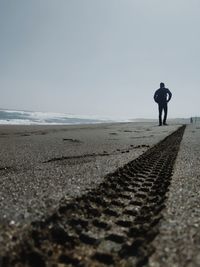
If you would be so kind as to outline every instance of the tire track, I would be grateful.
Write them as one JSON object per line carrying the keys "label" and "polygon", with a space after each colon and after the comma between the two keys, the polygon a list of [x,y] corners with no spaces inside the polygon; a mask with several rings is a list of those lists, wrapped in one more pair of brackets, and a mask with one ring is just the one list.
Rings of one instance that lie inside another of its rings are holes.
{"label": "tire track", "polygon": [[162,217],[161,211],[165,206],[166,193],[170,184],[174,164],[185,127],[183,126],[135,160],[127,164],[113,173],[106,176],[104,182],[96,189],[68,203],[63,200],[56,212],[44,220],[32,223],[29,230],[20,241],[17,242],[12,248],[2,259],[2,266],[74,266],[78,267],[91,266],[134,266],[139,267],[144,265],[148,262],[148,258],[155,251],[151,243],[158,233],[158,223]]}

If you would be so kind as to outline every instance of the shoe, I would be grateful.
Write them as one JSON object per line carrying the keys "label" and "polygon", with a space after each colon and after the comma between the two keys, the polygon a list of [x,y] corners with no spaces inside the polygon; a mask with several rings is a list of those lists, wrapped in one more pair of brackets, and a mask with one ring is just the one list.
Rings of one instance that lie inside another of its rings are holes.
{"label": "shoe", "polygon": [[168,124],[167,123],[163,123],[164,126],[168,126]]}

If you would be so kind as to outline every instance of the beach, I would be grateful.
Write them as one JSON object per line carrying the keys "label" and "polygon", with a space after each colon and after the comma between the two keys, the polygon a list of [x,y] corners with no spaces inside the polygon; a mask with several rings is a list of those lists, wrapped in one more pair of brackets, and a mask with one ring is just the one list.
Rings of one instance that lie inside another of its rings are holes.
{"label": "beach", "polygon": [[164,211],[164,219],[160,225],[160,235],[155,239],[154,244],[156,248],[156,253],[150,258],[150,266],[154,267],[159,267],[164,266],[168,267],[175,266],[186,266],[193,267],[200,266],[200,185],[200,175],[199,171],[200,159],[200,145],[199,141],[200,135],[200,124],[195,124],[191,125],[188,125],[185,131],[181,144],[179,154],[178,154],[170,187],[170,189],[167,195],[166,207]]}
{"label": "beach", "polygon": [[[173,174],[169,181],[163,181],[160,186],[166,182],[160,196],[156,196],[156,209],[151,211],[153,217],[156,222],[158,209],[162,218],[154,230],[158,231],[149,246],[154,248],[154,253],[147,251],[150,266],[198,266],[199,254],[199,208],[198,199],[199,189],[198,172],[199,150],[198,145],[199,129],[197,125],[187,126],[182,139],[181,134],[179,138],[180,148],[173,136],[182,124],[175,124],[165,127],[159,127],[154,123],[148,122],[144,123],[121,123],[68,126],[0,126],[1,163],[0,167],[1,183],[0,196],[1,200],[0,219],[2,236],[0,240],[1,247],[5,242],[9,243],[9,233],[18,233],[23,236],[25,229],[29,229],[29,225],[44,220],[53,214],[66,208],[69,202],[75,207],[78,199],[82,203],[90,202],[94,210],[93,199],[93,194],[102,194],[102,199],[107,199],[106,191],[110,191],[109,187],[113,188],[114,184],[109,185],[109,175],[117,182],[119,176],[116,170],[121,170],[133,168],[133,179],[138,179],[138,184],[134,182],[132,190],[125,180],[124,194],[132,194],[126,196],[120,193],[120,199],[136,198],[133,211],[137,212],[138,199],[145,198],[150,189],[145,188],[152,185],[145,180],[153,181],[154,177],[150,161],[157,153],[161,155],[161,162],[165,159],[162,148],[154,146],[160,142],[169,152],[174,154],[167,156],[171,165],[164,166],[165,173],[171,173],[173,167]],[[147,162],[147,167],[142,167],[138,174],[140,178],[134,178],[138,168],[134,162]],[[112,242],[127,242],[111,233],[109,235]],[[170,142],[172,137],[178,150],[174,151],[164,142]],[[92,241],[81,231],[80,239],[84,244]],[[117,222],[124,227],[129,227],[131,217],[122,222]],[[52,219],[48,219],[56,237],[59,235],[52,225]],[[182,256],[187,257],[187,261],[191,265],[184,265],[185,261]],[[138,185],[145,192],[137,193]],[[136,266],[138,262],[131,260],[131,266]],[[109,216],[114,216],[115,211],[108,211]],[[101,245],[104,251],[107,245],[103,242]],[[87,208],[85,212],[91,214],[91,208]],[[144,210],[148,203],[140,205]],[[108,264],[109,260],[107,257],[104,263]],[[164,163],[155,163],[162,167]],[[77,215],[69,213],[68,217]],[[173,166],[172,158],[176,159]],[[147,196],[152,201],[153,197]],[[36,227],[36,232],[41,230]],[[110,242],[107,250],[110,250]],[[49,262],[46,266],[52,266]],[[85,218],[80,225],[84,224]],[[122,231],[120,227],[117,231]],[[136,217],[136,221],[140,219]],[[100,256],[96,255],[96,259]]]}
{"label": "beach", "polygon": [[0,154],[1,164],[0,168],[1,176],[1,196],[0,221],[8,223],[11,221],[18,223],[31,219],[32,220],[45,213],[45,210],[57,205],[58,202],[63,196],[72,197],[78,196],[102,182],[104,176],[109,173],[128,162],[136,158],[149,148],[177,129],[179,125],[164,127],[161,129],[152,123],[122,123],[120,124],[105,124],[74,126],[0,126],[0,143],[1,149]]}

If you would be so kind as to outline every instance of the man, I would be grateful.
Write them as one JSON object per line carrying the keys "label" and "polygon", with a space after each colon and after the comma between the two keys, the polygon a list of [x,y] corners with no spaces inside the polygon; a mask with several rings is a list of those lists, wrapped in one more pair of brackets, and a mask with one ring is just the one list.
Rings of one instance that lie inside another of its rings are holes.
{"label": "man", "polygon": [[[172,94],[168,88],[165,88],[165,84],[164,83],[160,83],[160,88],[155,92],[154,97],[155,102],[158,103],[159,115],[159,126],[166,125],[167,125],[166,122],[167,117],[168,107],[167,103],[171,100]],[[162,122],[162,113],[164,109],[164,117]]]}

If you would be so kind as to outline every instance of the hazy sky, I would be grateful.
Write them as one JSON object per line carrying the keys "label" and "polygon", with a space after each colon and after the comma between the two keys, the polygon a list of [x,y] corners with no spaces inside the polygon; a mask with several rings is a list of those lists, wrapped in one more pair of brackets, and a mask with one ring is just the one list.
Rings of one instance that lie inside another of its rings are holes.
{"label": "hazy sky", "polygon": [[200,89],[200,0],[194,0],[61,0],[0,0],[0,108],[35,110],[39,111],[62,112],[76,114],[131,118],[141,117],[152,118],[157,117],[157,106],[152,97],[160,82],[165,82],[166,86],[172,91],[173,97],[169,105],[169,117],[187,117],[193,115],[199,115]]}

